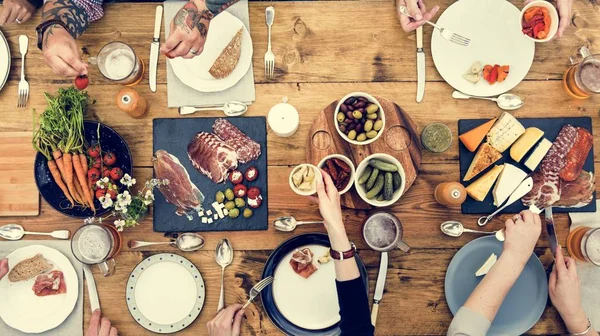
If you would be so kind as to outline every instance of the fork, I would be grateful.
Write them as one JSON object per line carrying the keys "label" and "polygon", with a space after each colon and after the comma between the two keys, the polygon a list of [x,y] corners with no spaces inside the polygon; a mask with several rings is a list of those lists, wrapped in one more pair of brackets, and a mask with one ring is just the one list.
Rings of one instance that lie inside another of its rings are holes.
{"label": "fork", "polygon": [[[464,46],[468,46],[470,43],[470,39],[455,33],[449,30],[429,21],[424,21],[431,25],[440,31],[441,36],[445,39],[454,43]],[[400,5],[398,8],[401,14],[406,16],[412,18],[408,11],[407,7]]]}
{"label": "fork", "polygon": [[258,295],[263,289],[272,283],[274,279],[272,275],[258,282],[258,283],[251,289],[247,303],[241,309],[245,309]]}
{"label": "fork", "polygon": [[17,107],[22,108],[26,106],[28,100],[29,90],[29,83],[25,79],[25,73],[24,69],[25,65],[25,56],[27,52],[28,48],[28,37],[25,35],[19,35],[19,45],[21,56],[21,79],[19,83],[18,90],[18,98]]}
{"label": "fork", "polygon": [[274,19],[275,11],[274,7],[270,6],[265,9],[266,18],[266,22],[268,29],[268,47],[264,57],[265,61],[265,75],[267,79],[273,79],[274,75],[275,56],[271,49],[271,29]]}

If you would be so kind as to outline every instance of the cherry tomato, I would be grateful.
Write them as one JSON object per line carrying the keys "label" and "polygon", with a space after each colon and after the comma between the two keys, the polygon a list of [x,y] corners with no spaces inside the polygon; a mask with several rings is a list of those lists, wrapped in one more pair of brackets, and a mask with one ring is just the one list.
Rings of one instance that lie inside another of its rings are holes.
{"label": "cherry tomato", "polygon": [[107,168],[109,167],[104,166],[103,169],[102,176],[103,178],[105,177],[109,177],[110,179],[110,169]]}
{"label": "cherry tomato", "polygon": [[238,184],[242,182],[243,182],[244,176],[239,170],[235,170],[231,172],[229,176],[229,180],[234,184]]}
{"label": "cherry tomato", "polygon": [[245,185],[241,184],[237,184],[233,189],[233,191],[236,197],[242,198],[242,197],[246,196],[247,191],[247,187]]}
{"label": "cherry tomato", "polygon": [[247,194],[248,198],[251,199],[255,199],[259,197],[261,193],[259,188],[255,187],[252,187],[248,189]]}
{"label": "cherry tomato", "polygon": [[89,156],[94,159],[98,157],[100,154],[100,147],[96,144],[88,148],[87,152],[88,156]]}
{"label": "cherry tomato", "polygon": [[117,196],[117,191],[113,189],[108,189],[105,193],[111,197],[111,199],[115,200]]}
{"label": "cherry tomato", "polygon": [[123,176],[123,172],[121,168],[117,167],[114,167],[110,172],[110,177],[113,181],[117,181],[121,179]]}
{"label": "cherry tomato", "polygon": [[103,162],[108,165],[111,166],[115,164],[116,162],[116,157],[113,152],[108,152],[104,155],[103,160]]}
{"label": "cherry tomato", "polygon": [[95,191],[95,195],[96,199],[100,199],[102,197],[106,195],[106,189],[100,189],[100,188]]}
{"label": "cherry tomato", "polygon": [[102,158],[99,156],[94,159],[92,167],[98,169],[100,169],[102,166]]}
{"label": "cherry tomato", "polygon": [[88,178],[92,181],[94,180],[98,180],[101,176],[99,169],[93,167],[89,169],[87,173]]}
{"label": "cherry tomato", "polygon": [[251,182],[257,179],[258,175],[258,169],[252,166],[248,168],[245,173],[245,177],[247,181]]}
{"label": "cherry tomato", "polygon": [[79,75],[74,79],[74,83],[75,87],[79,90],[84,90],[89,84],[89,77],[88,79],[87,75]]}

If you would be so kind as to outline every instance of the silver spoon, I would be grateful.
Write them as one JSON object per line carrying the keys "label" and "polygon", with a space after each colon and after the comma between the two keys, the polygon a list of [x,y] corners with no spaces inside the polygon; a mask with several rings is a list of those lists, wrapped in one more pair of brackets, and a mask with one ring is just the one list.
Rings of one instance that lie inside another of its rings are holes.
{"label": "silver spoon", "polygon": [[313,224],[323,224],[323,221],[298,221],[292,216],[284,216],[274,220],[273,224],[274,228],[280,231],[286,232],[290,232],[294,230],[298,225]]}
{"label": "silver spoon", "polygon": [[501,95],[497,97],[485,97],[473,96],[465,94],[459,91],[454,91],[451,96],[456,99],[468,99],[472,98],[488,100],[496,102],[499,107],[504,110],[515,110],[523,106],[524,102],[522,98],[514,94],[506,93]]}
{"label": "silver spoon", "polygon": [[496,238],[500,241],[504,241],[504,230],[492,231],[493,232],[485,231],[481,231],[464,228],[463,224],[457,221],[446,221],[441,224],[440,228],[443,233],[449,236],[454,237],[459,237],[465,232],[470,233],[474,233],[490,235],[494,234]]}
{"label": "silver spoon", "polygon": [[225,268],[231,264],[233,259],[233,249],[231,244],[227,238],[223,238],[217,245],[215,259],[218,265],[222,266],[220,299],[219,300],[217,312],[221,311],[225,307],[224,288],[224,276]]}
{"label": "silver spoon", "polygon": [[8,224],[0,227],[0,237],[9,240],[18,240],[22,238],[25,234],[36,235],[40,235],[51,236],[58,239],[69,239],[70,233],[68,230],[59,230],[48,233],[34,232],[25,231],[21,225],[17,224]]}
{"label": "silver spoon", "polygon": [[146,246],[157,245],[163,245],[168,244],[172,246],[176,247],[185,252],[189,252],[198,250],[204,246],[205,242],[203,237],[195,233],[184,233],[179,235],[177,239],[166,242],[149,242],[134,240],[130,240],[128,243],[128,247],[132,249],[138,248]]}
{"label": "silver spoon", "polygon": [[230,101],[221,106],[209,107],[197,108],[199,107],[185,106],[179,107],[179,115],[185,115],[194,113],[198,111],[210,111],[219,110],[223,111],[226,116],[234,117],[239,116],[245,113],[248,109],[247,105],[241,102],[237,101]]}

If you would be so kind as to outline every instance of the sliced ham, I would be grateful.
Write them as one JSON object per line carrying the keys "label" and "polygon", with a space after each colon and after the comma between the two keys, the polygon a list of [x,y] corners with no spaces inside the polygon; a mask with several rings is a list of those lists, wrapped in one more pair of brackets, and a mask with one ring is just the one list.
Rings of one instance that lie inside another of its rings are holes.
{"label": "sliced ham", "polygon": [[229,172],[237,168],[238,164],[238,158],[235,149],[227,144],[218,137],[213,134],[204,132],[200,132],[192,139],[187,148],[188,156],[195,168],[201,173],[216,183],[220,183],[225,181]]}
{"label": "sliced ham", "polygon": [[304,278],[309,278],[312,274],[318,270],[318,267],[313,263],[314,255],[309,248],[305,248],[301,250],[296,250],[292,256],[291,260],[289,262],[292,268],[296,273]]}
{"label": "sliced ham", "polygon": [[36,296],[45,296],[52,295],[63,294],[67,292],[66,284],[65,282],[63,273],[60,271],[53,271],[48,274],[44,274],[40,275],[36,278],[35,282],[32,288]]}
{"label": "sliced ham", "polygon": [[590,172],[582,171],[578,177],[573,182],[561,182],[561,188],[560,193],[561,195],[560,200],[555,203],[554,206],[561,207],[577,208],[588,205],[593,199],[593,195],[596,188],[595,183],[594,174]]}
{"label": "sliced ham", "polygon": [[253,140],[234,125],[225,119],[220,118],[216,120],[213,126],[213,132],[229,146],[235,149],[237,154],[237,158],[240,163],[246,163],[256,159],[261,155],[261,149],[260,144]]}

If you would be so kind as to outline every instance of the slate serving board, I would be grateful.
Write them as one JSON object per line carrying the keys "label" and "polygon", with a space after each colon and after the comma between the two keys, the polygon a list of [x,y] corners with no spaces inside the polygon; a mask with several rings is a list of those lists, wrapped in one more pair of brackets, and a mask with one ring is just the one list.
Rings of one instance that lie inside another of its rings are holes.
{"label": "slate serving board", "polygon": [[[225,118],[261,146],[261,154],[259,158],[246,164],[239,165],[238,169],[243,172],[250,166],[255,166],[259,172],[259,178],[251,183],[243,182],[248,187],[257,186],[261,191],[263,201],[259,209],[255,209],[252,218],[245,219],[241,214],[238,218],[232,219],[228,217],[214,221],[210,224],[204,224],[195,213],[191,221],[184,216],[177,216],[175,206],[167,202],[160,192],[154,192],[155,198],[153,216],[154,224],[154,231],[161,232],[231,231],[266,230],[268,226],[267,143],[266,117],[238,117],[234,118]],[[153,120],[153,152],[162,149],[177,157],[188,172],[192,181],[203,194],[205,198],[203,205],[205,212],[210,209],[215,213],[212,204],[215,200],[216,191],[224,191],[228,188],[234,188],[230,181],[218,184],[213,182],[194,168],[187,154],[187,147],[192,138],[199,132],[212,132],[212,126],[217,118],[163,118]]]}
{"label": "slate serving board", "polygon": [[[592,121],[590,117],[574,117],[572,118],[517,118],[525,128],[532,127],[537,127],[545,132],[543,137],[553,142],[562,127],[568,123],[576,127],[583,127],[592,133]],[[490,214],[496,210],[496,206],[493,205],[493,196],[491,190],[483,202],[479,202],[468,196],[462,206],[462,214]],[[486,172],[480,173],[477,177],[468,182],[462,181],[472,161],[475,153],[470,152],[459,140],[459,154],[461,182],[466,186],[475,181]],[[458,134],[460,135],[490,120],[488,119],[464,119],[458,121]],[[506,163],[510,163],[523,170],[530,174],[529,168],[525,167],[524,163],[532,151],[530,151],[520,163],[515,162],[510,156],[510,148],[503,153],[503,158],[494,164],[495,165]],[[589,205],[579,208],[553,208],[554,213],[579,212],[596,212],[596,195],[594,192],[594,199]],[[591,171],[595,176],[594,167],[594,149],[592,148],[583,168],[586,171]],[[518,213],[526,208],[518,201],[505,209],[502,213]]]}

